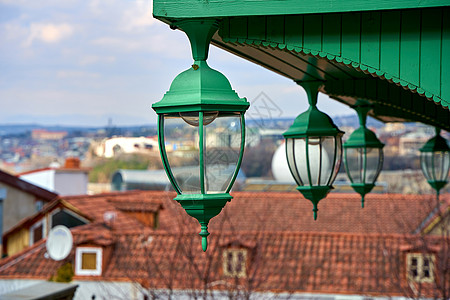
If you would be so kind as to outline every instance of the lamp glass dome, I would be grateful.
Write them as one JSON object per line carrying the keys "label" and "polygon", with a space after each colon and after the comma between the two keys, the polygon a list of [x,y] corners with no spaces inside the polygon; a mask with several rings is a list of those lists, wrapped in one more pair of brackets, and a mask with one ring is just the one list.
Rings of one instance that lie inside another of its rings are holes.
{"label": "lamp glass dome", "polygon": [[361,147],[357,148],[345,148],[344,153],[347,174],[352,184],[374,184],[376,181],[381,171],[383,165],[384,157],[382,148]]}
{"label": "lamp glass dome", "polygon": [[[175,182],[176,188],[180,194],[208,194],[227,193],[231,188],[232,180],[238,164],[242,144],[241,137],[243,113],[222,113],[216,112],[197,112],[165,114],[162,116],[164,124],[164,142],[167,157]],[[199,126],[200,114],[203,114],[203,125]],[[200,135],[204,136],[200,145]],[[203,165],[199,164],[203,160]]]}
{"label": "lamp glass dome", "polygon": [[314,137],[295,138],[286,138],[286,152],[289,168],[296,182],[300,186],[327,186],[332,185],[337,175],[339,169],[341,156],[341,135],[336,136]]}
{"label": "lamp glass dome", "polygon": [[421,167],[424,175],[428,181],[447,181],[448,177],[448,173],[450,166],[450,152],[446,151],[437,151],[435,152],[421,152]]}

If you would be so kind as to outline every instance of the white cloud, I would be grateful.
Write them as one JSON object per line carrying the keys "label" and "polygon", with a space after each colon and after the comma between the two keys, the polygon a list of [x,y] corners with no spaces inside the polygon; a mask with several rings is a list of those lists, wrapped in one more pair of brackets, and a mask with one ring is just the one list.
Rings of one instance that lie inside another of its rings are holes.
{"label": "white cloud", "polygon": [[84,66],[99,63],[113,63],[116,61],[116,57],[114,56],[103,56],[91,55],[88,55],[81,57],[79,61],[80,65]]}
{"label": "white cloud", "polygon": [[60,78],[64,79],[69,78],[77,78],[88,79],[99,78],[101,74],[97,73],[80,71],[72,71],[62,70],[57,72],[57,77]]}
{"label": "white cloud", "polygon": [[148,0],[144,1],[138,1],[132,2],[132,7],[124,11],[121,23],[119,29],[123,31],[130,32],[142,31],[159,21],[153,18],[152,13],[152,1]]}
{"label": "white cloud", "polygon": [[56,43],[66,38],[67,38],[73,34],[74,30],[73,26],[66,23],[59,24],[45,23],[31,23],[28,36],[24,43],[24,46],[31,46],[34,40],[38,40],[47,43]]}

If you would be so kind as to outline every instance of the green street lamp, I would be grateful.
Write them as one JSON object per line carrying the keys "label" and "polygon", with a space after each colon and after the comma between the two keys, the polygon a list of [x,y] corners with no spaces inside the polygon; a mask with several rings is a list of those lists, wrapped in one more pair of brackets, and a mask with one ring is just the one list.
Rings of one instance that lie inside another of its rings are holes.
{"label": "green street lamp", "polygon": [[439,191],[446,185],[450,166],[450,149],[445,139],[440,134],[441,129],[436,128],[436,135],[425,143],[425,144],[420,150],[421,154],[420,156],[422,172],[433,189],[435,189],[438,202],[439,200]]}
{"label": "green street lamp", "polygon": [[300,115],[295,119],[293,124],[283,135],[286,140],[286,153],[288,165],[292,175],[298,185],[297,189],[301,192],[303,196],[311,201],[313,205],[314,220],[317,220],[318,202],[325,197],[333,187],[332,186],[337,174],[341,163],[342,145],[342,135],[345,133],[338,129],[329,116],[318,110],[316,106],[318,93],[318,88],[323,84],[320,82],[304,82],[299,84],[306,90],[310,106],[308,110]]}
{"label": "green street lamp", "polygon": [[379,141],[374,132],[368,129],[366,126],[367,113],[370,111],[371,107],[369,103],[359,99],[354,107],[358,114],[360,127],[353,132],[343,146],[344,150],[344,161],[346,172],[351,182],[351,185],[354,190],[361,195],[361,204],[364,209],[364,198],[366,194],[370,192],[373,188],[382,168],[383,162],[383,150],[384,144]]}
{"label": "green street lamp", "polygon": [[[211,218],[219,214],[222,209],[232,198],[229,192],[236,178],[242,159],[245,141],[245,129],[244,114],[250,105],[245,98],[240,98],[232,88],[227,78],[219,72],[210,68],[206,62],[210,42],[213,35],[217,30],[219,23],[215,20],[202,20],[194,19],[177,23],[174,25],[186,33],[190,41],[194,63],[191,68],[179,74],[173,81],[169,90],[159,102],[153,104],[152,107],[158,115],[158,135],[161,158],[167,175],[173,187],[178,194],[174,200],[178,201],[189,215],[197,219],[201,226],[202,248],[204,252],[207,248],[208,224]],[[170,165],[179,165],[181,159],[183,167],[174,168]]]}

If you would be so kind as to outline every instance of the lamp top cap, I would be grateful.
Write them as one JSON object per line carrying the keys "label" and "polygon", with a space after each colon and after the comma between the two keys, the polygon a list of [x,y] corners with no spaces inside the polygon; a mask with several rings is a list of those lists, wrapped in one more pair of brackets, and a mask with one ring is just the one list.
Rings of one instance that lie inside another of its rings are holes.
{"label": "lamp top cap", "polygon": [[314,106],[310,106],[308,110],[298,116],[294,121],[290,128],[282,134],[286,138],[301,138],[309,136],[336,136],[345,134],[343,131],[339,130],[330,117],[326,114],[317,109],[318,108]]}
{"label": "lamp top cap", "polygon": [[426,142],[424,146],[420,148],[420,152],[436,152],[440,151],[445,152],[450,152],[450,148],[445,138],[444,138],[440,135],[440,131],[438,128],[436,131],[436,135]]}
{"label": "lamp top cap", "polygon": [[221,73],[209,67],[205,61],[196,61],[192,67],[178,75],[173,81],[169,90],[160,101],[153,104],[152,107],[158,114],[163,113],[188,112],[197,111],[215,111],[238,112],[243,112],[247,110],[249,106],[248,101],[244,98],[240,98],[232,88],[227,78]]}
{"label": "lamp top cap", "polygon": [[369,148],[383,148],[384,144],[379,140],[374,132],[365,127],[360,127],[354,131],[343,145],[344,148],[360,148],[364,147]]}

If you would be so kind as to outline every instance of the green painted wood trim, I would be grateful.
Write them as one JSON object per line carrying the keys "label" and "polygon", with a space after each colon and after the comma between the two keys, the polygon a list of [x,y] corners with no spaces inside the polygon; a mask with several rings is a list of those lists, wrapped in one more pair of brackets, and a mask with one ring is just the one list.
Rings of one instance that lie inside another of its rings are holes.
{"label": "green painted wood trim", "polygon": [[[450,96],[443,99],[442,94],[447,94],[447,88],[450,77],[447,55],[442,52],[450,46],[450,23],[444,17],[449,15],[450,7],[436,9],[427,9],[337,14],[332,16],[323,14],[300,16],[293,16],[259,17],[258,25],[259,31],[265,28],[265,34],[252,30],[250,19],[256,17],[249,17],[247,22],[243,22],[241,18],[232,18],[220,25],[219,34],[223,42],[259,48],[270,48],[298,54],[312,56],[348,66],[366,74],[382,79],[432,100],[446,109],[450,106]],[[248,24],[247,28],[241,27],[237,30],[233,30],[233,23],[237,21],[241,24]],[[328,21],[336,22],[334,29],[330,29]],[[290,24],[295,27],[288,28],[286,24]],[[228,26],[224,31],[223,26]]]}
{"label": "green painted wood trim", "polygon": [[[348,97],[357,98],[367,100],[374,105],[374,110],[372,116],[376,117],[381,116],[395,117],[395,118],[419,122],[439,127],[450,131],[450,111],[447,109],[438,109],[434,102],[427,100],[423,101],[424,98],[415,93],[411,93],[401,87],[391,84],[384,80],[375,80],[370,79],[326,81],[322,91],[337,101],[344,102],[341,98]],[[412,105],[416,102],[416,106]]]}
{"label": "green painted wood trim", "polygon": [[367,11],[405,9],[446,6],[450,5],[450,0],[441,0],[437,1],[429,0],[381,0],[377,1],[357,0],[286,0],[282,1],[276,0],[172,0],[153,0],[153,15],[157,18],[196,18],[219,17],[242,16],[278,15],[299,14],[329,13],[344,12]]}

